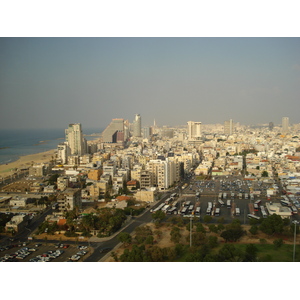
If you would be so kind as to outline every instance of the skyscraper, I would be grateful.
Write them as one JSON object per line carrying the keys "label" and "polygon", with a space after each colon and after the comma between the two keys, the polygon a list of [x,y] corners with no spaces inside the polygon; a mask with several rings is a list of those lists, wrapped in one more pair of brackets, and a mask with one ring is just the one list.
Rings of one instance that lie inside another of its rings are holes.
{"label": "skyscraper", "polygon": [[136,114],[135,117],[135,118],[133,122],[133,136],[136,137],[141,137],[141,118],[140,114]]}
{"label": "skyscraper", "polygon": [[272,131],[274,127],[274,123],[272,122],[270,122],[269,125],[269,130]]}
{"label": "skyscraper", "polygon": [[109,124],[103,132],[102,134],[103,142],[106,143],[111,143],[124,142],[124,119],[119,119],[115,118],[117,119],[112,119],[111,123]]}
{"label": "skyscraper", "polygon": [[69,124],[69,127],[65,130],[66,142],[70,149],[70,154],[73,155],[81,155],[79,156],[86,154],[86,149],[87,145],[86,141],[83,136],[82,131],[81,125],[82,124],[79,123],[75,124]]}
{"label": "skyscraper", "polygon": [[287,117],[283,117],[282,120],[282,131],[283,133],[287,133],[289,130],[289,118]]}
{"label": "skyscraper", "polygon": [[232,135],[233,133],[233,121],[231,118],[229,121],[225,121],[224,124],[224,134],[228,135]]}
{"label": "skyscraper", "polygon": [[187,123],[188,125],[188,138],[189,140],[193,140],[200,139],[201,137],[201,122],[188,121]]}

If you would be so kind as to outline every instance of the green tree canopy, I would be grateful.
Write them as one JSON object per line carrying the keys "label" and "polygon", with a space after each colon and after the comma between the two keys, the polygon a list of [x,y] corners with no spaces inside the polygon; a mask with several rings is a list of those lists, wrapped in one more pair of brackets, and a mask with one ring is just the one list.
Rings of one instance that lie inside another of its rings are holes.
{"label": "green tree canopy", "polygon": [[128,233],[126,232],[121,232],[118,236],[118,240],[124,244],[126,245],[131,244],[132,240],[132,236]]}
{"label": "green tree canopy", "polygon": [[282,219],[279,215],[275,214],[271,214],[273,215],[270,215],[262,221],[261,225],[259,227],[260,230],[265,233],[269,235],[280,234],[283,232],[284,228],[284,224]]}

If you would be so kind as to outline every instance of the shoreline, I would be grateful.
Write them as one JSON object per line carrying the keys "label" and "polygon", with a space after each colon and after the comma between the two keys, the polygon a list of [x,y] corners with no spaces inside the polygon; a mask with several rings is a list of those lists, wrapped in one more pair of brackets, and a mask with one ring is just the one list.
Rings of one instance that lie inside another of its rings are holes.
{"label": "shoreline", "polygon": [[52,156],[55,156],[55,150],[57,149],[52,149],[44,152],[43,152],[21,156],[20,155],[19,159],[9,163],[0,165],[0,177],[6,177],[11,175],[15,173],[14,169],[27,168],[31,166],[31,164],[42,163],[46,163],[52,160]]}

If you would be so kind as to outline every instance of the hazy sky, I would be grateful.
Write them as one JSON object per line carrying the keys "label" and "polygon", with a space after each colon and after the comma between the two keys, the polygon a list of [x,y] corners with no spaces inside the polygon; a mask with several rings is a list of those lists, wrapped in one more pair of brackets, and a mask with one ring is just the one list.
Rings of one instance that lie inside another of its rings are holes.
{"label": "hazy sky", "polygon": [[267,123],[272,121],[276,124],[281,122],[283,116],[289,117],[291,123],[300,123],[300,38],[0,38],[0,101],[1,109],[0,128],[66,128],[69,123],[81,123],[84,128],[105,128],[112,118],[124,118],[132,122],[136,113],[141,114],[142,126],[152,125],[155,118],[158,125],[182,125],[189,121],[200,121],[205,124],[222,123],[230,118],[243,124]]}

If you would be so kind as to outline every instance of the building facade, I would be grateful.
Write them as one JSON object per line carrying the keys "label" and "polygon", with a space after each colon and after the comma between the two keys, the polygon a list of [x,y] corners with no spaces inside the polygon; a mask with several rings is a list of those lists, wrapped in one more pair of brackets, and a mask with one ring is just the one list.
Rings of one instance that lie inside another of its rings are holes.
{"label": "building facade", "polygon": [[73,155],[78,155],[80,156],[85,154],[86,152],[87,147],[87,143],[83,136],[82,131],[81,125],[82,124],[79,123],[75,124],[69,124],[69,127],[65,130],[66,142],[68,145],[70,149],[70,154]]}

